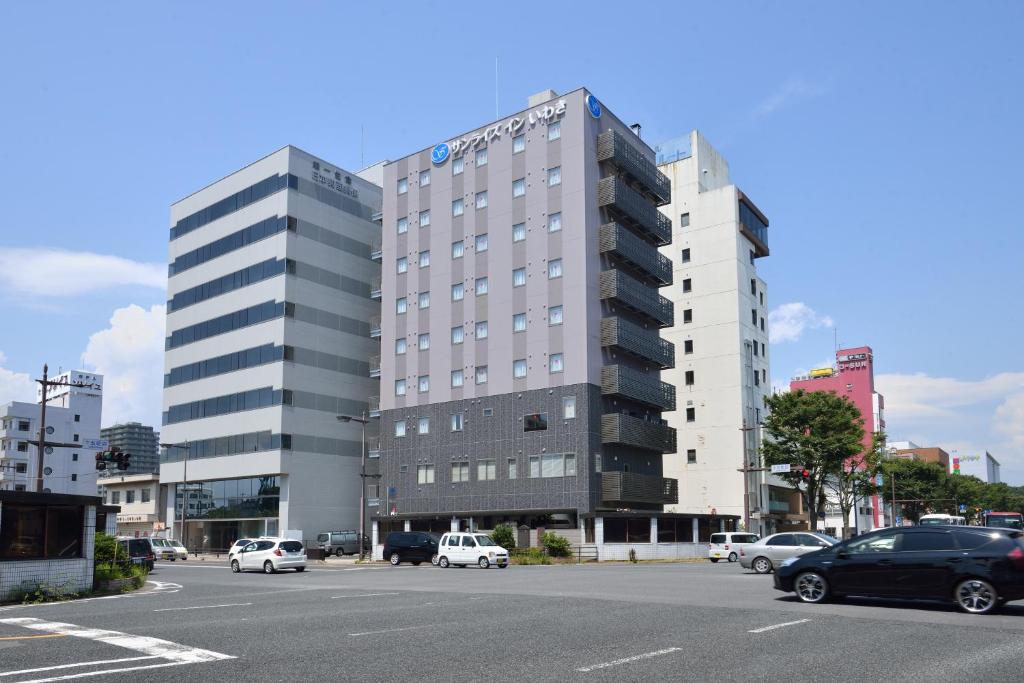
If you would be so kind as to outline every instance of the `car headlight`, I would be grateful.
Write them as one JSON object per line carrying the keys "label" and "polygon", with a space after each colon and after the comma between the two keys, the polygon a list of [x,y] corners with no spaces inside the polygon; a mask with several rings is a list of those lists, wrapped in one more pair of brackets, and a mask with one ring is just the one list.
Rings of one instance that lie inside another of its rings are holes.
{"label": "car headlight", "polygon": [[799,558],[793,557],[784,560],[778,565],[781,567],[785,567],[790,565],[795,562]]}

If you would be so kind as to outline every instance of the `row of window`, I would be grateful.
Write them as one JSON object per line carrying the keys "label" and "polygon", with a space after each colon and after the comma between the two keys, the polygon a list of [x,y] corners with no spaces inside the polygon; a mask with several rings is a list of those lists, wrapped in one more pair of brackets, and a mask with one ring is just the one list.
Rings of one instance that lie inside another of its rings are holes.
{"label": "row of window", "polygon": [[294,309],[294,304],[282,302],[269,301],[175,330],[166,339],[165,348],[169,350],[215,336],[291,314]]}
{"label": "row of window", "polygon": [[[559,305],[548,308],[548,326],[554,326],[563,325],[563,307]],[[452,345],[458,345],[464,343],[465,337],[465,325],[459,325],[451,328],[451,336],[450,341]],[[513,314],[513,333],[522,332],[527,330],[527,320],[526,313]],[[475,338],[478,341],[488,338],[488,321],[477,321],[474,328]],[[419,333],[416,345],[419,350],[424,351],[430,349],[430,333]],[[408,343],[406,338],[397,338],[395,342],[395,355],[401,355],[406,354],[408,349]]]}
{"label": "row of window", "polygon": [[[537,431],[543,431],[547,430],[548,418],[547,413],[526,414],[523,419],[524,427],[524,432]],[[576,419],[576,396],[562,396],[562,420]],[[460,412],[450,414],[450,432],[463,432],[465,423],[465,413]],[[394,421],[394,437],[399,438],[407,437],[409,420],[403,419]],[[430,417],[421,417],[416,419],[416,433],[420,435],[426,435],[430,433]],[[490,414],[485,412],[485,416]]]}
{"label": "row of window", "polygon": [[[274,434],[270,430],[266,431],[242,433],[220,437],[190,441],[188,445],[188,459],[204,458],[291,448],[291,434]],[[163,449],[161,456],[161,462],[181,461],[184,457],[183,449]]]}
{"label": "row of window", "polygon": [[[121,490],[111,490],[104,493],[104,502],[113,505],[119,505],[121,502]],[[151,488],[143,488],[139,490],[139,502],[143,503],[147,503],[151,501]],[[131,504],[136,502],[136,490],[132,489],[128,489],[124,491],[125,493],[125,504]]]}
{"label": "row of window", "polygon": [[[528,457],[528,478],[547,478],[576,476],[576,459],[574,453],[554,453]],[[481,459],[476,461],[477,468],[476,481],[492,481],[498,478],[497,459]],[[458,461],[450,463],[450,483],[472,482],[470,461]],[[417,468],[417,485],[425,485],[436,483],[434,464],[419,464]],[[511,480],[518,479],[518,460],[510,457],[506,462],[506,477]]]}
{"label": "row of window", "polygon": [[214,203],[209,206],[179,220],[170,231],[170,239],[173,240],[207,224],[286,188],[298,189],[298,178],[290,174],[285,175],[274,175]]}
{"label": "row of window", "polygon": [[[564,372],[564,358],[562,353],[554,353],[549,356],[548,363],[549,374],[555,374]],[[522,379],[527,377],[528,365],[527,359],[515,359],[512,365],[513,379]],[[473,377],[476,385],[480,385],[488,383],[488,365],[481,365],[474,368]],[[451,370],[450,377],[451,387],[463,387],[467,379],[463,369]],[[418,375],[416,385],[419,393],[427,393],[430,389],[430,375]],[[406,379],[396,379],[395,384],[395,396],[405,396],[408,390]]]}
{"label": "row of window", "polygon": [[185,421],[199,419],[285,404],[292,404],[291,391],[266,387],[170,406],[164,414],[163,424],[172,424]]}
{"label": "row of window", "polygon": [[[561,258],[548,261],[547,268],[548,279],[558,279],[563,277],[563,266]],[[489,278],[485,276],[474,279],[473,290],[476,296],[481,296],[488,294],[489,290]],[[527,273],[526,268],[515,268],[512,273],[513,288],[525,286],[527,282]],[[465,295],[465,284],[457,283],[451,286],[451,301],[458,301],[463,300]],[[428,309],[430,305],[430,290],[417,294],[417,305],[419,309]],[[396,314],[403,314],[408,312],[408,297],[397,297],[396,302]]]}
{"label": "row of window", "polygon": [[295,273],[295,262],[290,259],[269,259],[264,261],[182,291],[174,295],[167,303],[167,312],[172,312],[226,293],[287,272]]}
{"label": "row of window", "polygon": [[216,258],[286,230],[296,231],[297,222],[295,218],[287,216],[281,217],[276,216],[256,223],[177,257],[168,267],[168,275],[172,276]]}
{"label": "row of window", "polygon": [[271,343],[172,368],[164,377],[164,386],[168,387],[251,367],[283,360],[286,356],[286,347]]}

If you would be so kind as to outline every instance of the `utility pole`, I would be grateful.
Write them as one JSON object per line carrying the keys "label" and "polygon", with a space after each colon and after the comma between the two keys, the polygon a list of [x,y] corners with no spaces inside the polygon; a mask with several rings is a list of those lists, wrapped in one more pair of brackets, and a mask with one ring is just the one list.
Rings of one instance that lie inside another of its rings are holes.
{"label": "utility pole", "polygon": [[[756,462],[752,461],[748,462],[748,455],[747,432],[754,431],[758,429],[761,425],[747,426],[744,420],[744,426],[739,429],[744,435],[744,450],[740,469],[738,470],[744,474],[744,530],[750,532],[751,517],[750,490],[751,492],[750,479],[750,474],[756,472],[761,472],[766,471],[766,468],[758,467]],[[758,533],[764,530],[759,528]]]}
{"label": "utility pole", "polygon": [[79,444],[65,444],[53,442],[46,443],[46,409],[50,387],[62,387],[97,388],[97,385],[78,382],[72,382],[62,379],[50,380],[48,376],[48,365],[44,363],[42,379],[35,380],[41,386],[40,411],[40,422],[38,436],[38,453],[36,473],[36,492],[42,492],[43,486],[45,447],[50,446],[62,447],[67,446],[79,446]]}
{"label": "utility pole", "polygon": [[167,448],[175,448],[184,450],[182,485],[182,507],[180,527],[181,537],[182,544],[187,548],[187,531],[186,524],[187,516],[188,496],[187,483],[188,485],[187,472],[187,466],[191,445],[190,440],[186,439],[182,444],[166,443],[159,443],[160,447]]}
{"label": "utility pole", "polygon": [[367,476],[366,471],[366,426],[370,421],[367,413],[364,409],[360,416],[346,415],[337,415],[336,420],[343,422],[358,422],[361,426],[361,451],[360,474],[360,494],[359,499],[360,503],[359,518],[359,561],[363,560],[365,556],[364,545],[365,535],[365,504],[366,480]]}

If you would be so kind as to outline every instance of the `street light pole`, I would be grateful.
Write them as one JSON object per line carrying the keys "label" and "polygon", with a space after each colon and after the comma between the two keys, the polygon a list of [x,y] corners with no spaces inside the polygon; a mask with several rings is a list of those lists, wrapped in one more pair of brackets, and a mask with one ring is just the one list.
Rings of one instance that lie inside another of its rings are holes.
{"label": "street light pole", "polygon": [[360,503],[359,516],[359,536],[358,540],[359,554],[359,560],[363,562],[365,555],[364,551],[365,529],[365,491],[366,469],[366,426],[369,421],[366,411],[363,411],[360,417],[349,415],[339,415],[335,418],[342,422],[358,422],[361,426],[361,443],[360,480],[360,494],[359,499]]}
{"label": "street light pole", "polygon": [[190,440],[185,440],[183,444],[161,443],[159,445],[165,448],[175,448],[184,450],[182,485],[182,509],[180,526],[181,540],[182,544],[187,548],[187,531],[186,527],[188,496],[187,489],[187,465],[190,452]]}

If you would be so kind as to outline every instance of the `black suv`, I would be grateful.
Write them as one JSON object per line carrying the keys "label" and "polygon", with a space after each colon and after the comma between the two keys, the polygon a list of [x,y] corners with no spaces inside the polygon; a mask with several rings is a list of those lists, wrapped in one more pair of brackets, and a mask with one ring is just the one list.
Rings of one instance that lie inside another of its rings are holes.
{"label": "black suv", "polygon": [[386,537],[383,548],[383,557],[396,567],[404,560],[418,566],[422,561],[432,562],[436,561],[440,535],[432,532],[391,532]]}

